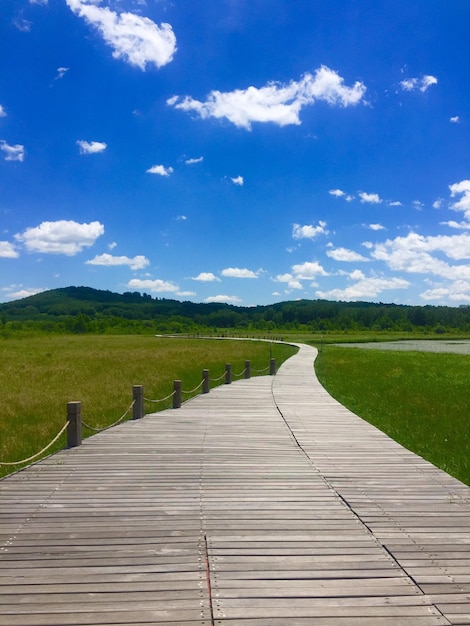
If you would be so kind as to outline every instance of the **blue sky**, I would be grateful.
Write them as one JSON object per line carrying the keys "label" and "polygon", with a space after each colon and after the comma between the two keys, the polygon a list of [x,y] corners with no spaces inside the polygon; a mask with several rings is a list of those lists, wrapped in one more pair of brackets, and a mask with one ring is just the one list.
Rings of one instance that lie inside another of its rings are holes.
{"label": "blue sky", "polygon": [[159,297],[206,302],[219,301],[248,306],[302,298],[428,304],[462,305],[470,303],[470,3],[466,0],[199,0],[0,0],[0,301],[9,301],[49,289],[78,284],[117,292],[140,291]]}

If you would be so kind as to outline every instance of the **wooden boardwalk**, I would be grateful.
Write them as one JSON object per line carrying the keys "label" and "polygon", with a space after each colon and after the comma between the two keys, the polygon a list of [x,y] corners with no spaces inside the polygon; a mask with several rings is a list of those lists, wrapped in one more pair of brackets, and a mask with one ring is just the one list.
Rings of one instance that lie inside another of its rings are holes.
{"label": "wooden boardwalk", "polygon": [[249,626],[426,626],[470,623],[470,489],[403,448],[335,402],[317,382],[313,370],[314,348],[304,347],[281,367],[276,377],[263,377],[224,385],[187,403],[180,410],[168,410],[116,427],[86,440],[81,447],[59,453],[0,482],[0,626],[84,625]]}

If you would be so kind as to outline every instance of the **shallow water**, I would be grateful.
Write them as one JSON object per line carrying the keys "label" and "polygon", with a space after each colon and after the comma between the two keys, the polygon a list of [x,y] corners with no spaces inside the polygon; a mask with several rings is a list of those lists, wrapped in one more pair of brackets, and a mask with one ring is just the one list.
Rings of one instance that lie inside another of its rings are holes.
{"label": "shallow water", "polygon": [[367,349],[390,350],[415,351],[450,353],[466,354],[470,356],[470,340],[401,340],[403,341],[380,342],[356,343],[339,343],[334,345],[342,347],[351,347]]}

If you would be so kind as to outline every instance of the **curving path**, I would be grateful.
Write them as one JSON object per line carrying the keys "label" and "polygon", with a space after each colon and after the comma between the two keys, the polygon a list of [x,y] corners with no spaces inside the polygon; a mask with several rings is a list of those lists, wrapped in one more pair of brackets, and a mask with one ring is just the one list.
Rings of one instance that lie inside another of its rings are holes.
{"label": "curving path", "polygon": [[334,401],[319,384],[312,369],[316,350],[302,344],[297,355],[285,362],[275,377],[260,377],[225,385],[187,402],[180,410],[167,410],[117,427],[86,440],[80,448],[62,452],[0,482],[0,626],[86,625],[279,626],[315,625],[322,626],[418,626],[470,624],[470,489],[406,450]]}

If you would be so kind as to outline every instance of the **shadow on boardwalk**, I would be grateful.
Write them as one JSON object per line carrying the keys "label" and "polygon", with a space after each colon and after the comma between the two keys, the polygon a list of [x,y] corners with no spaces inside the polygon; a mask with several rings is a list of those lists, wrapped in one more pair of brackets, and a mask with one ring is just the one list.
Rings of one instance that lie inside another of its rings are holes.
{"label": "shadow on boardwalk", "polygon": [[298,353],[282,365],[277,376],[238,381],[192,400],[177,411],[167,410],[117,427],[86,440],[80,448],[62,452],[0,482],[0,626],[163,624],[187,626],[289,626],[313,624],[321,626],[470,624],[470,489],[405,449],[334,401],[319,384],[312,369],[316,350],[302,345]]}

